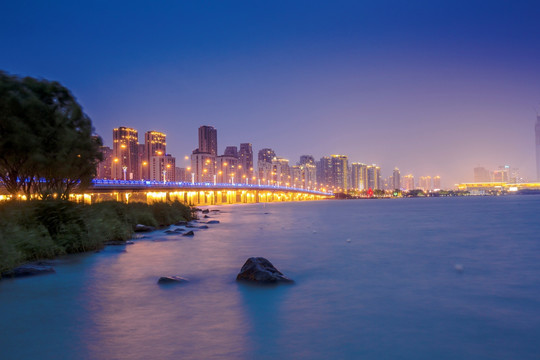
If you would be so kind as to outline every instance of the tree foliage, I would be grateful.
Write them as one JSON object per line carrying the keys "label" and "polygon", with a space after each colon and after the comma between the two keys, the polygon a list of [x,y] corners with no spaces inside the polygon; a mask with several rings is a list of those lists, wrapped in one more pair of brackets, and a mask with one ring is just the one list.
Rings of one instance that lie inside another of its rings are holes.
{"label": "tree foliage", "polygon": [[97,163],[101,160],[99,147],[102,143],[100,137],[92,136],[93,132],[91,121],[83,112],[81,107],[70,92],[58,82],[36,79],[29,77],[22,78],[10,75],[0,71],[0,180],[11,194],[23,193],[27,195],[36,194],[42,198],[50,198],[55,195],[66,200],[75,189],[82,189],[88,186],[95,175]]}

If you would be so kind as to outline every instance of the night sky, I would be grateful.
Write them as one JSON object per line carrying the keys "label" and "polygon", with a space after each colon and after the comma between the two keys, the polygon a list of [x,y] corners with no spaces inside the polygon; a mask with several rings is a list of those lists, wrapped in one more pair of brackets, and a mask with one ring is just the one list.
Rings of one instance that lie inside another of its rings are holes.
{"label": "night sky", "polygon": [[534,126],[540,103],[540,1],[253,1],[14,1],[2,0],[0,28],[0,68],[8,73],[57,80],[74,93],[107,145],[112,145],[112,129],[120,125],[138,128],[141,142],[147,130],[163,131],[168,135],[168,151],[177,157],[177,166],[186,165],[184,158],[197,146],[197,127],[211,124],[218,129],[219,153],[227,146],[251,141],[255,151],[268,146],[295,164],[302,153],[319,157],[332,154],[346,154],[350,161],[379,164],[386,178],[397,165],[403,174],[442,176],[444,186],[473,179],[472,169],[479,164],[491,169],[507,164],[519,168],[523,177],[535,179]]}

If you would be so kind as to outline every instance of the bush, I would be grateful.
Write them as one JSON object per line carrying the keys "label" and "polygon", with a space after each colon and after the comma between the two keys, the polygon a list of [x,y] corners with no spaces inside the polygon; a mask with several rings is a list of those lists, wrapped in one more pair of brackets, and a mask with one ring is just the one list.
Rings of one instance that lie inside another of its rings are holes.
{"label": "bush", "polygon": [[124,241],[131,238],[135,224],[142,224],[156,227],[169,225],[182,220],[191,220],[193,216],[190,208],[178,202],[172,203],[157,203],[150,205],[139,203],[126,204],[113,201],[99,203],[91,205],[84,205],[66,201],[54,200],[45,201],[9,202],[0,204],[0,274],[26,261],[31,261],[44,258],[51,258],[62,254],[88,251],[102,248],[107,241]]}

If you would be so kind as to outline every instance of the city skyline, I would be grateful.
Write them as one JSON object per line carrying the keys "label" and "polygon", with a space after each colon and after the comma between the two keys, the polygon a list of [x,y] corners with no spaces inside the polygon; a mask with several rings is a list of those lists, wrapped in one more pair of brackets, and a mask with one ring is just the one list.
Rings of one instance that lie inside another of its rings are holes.
{"label": "city skyline", "polygon": [[98,3],[86,4],[64,3],[43,4],[31,1],[6,3],[5,12],[10,14],[0,26],[0,38],[5,46],[0,68],[10,73],[55,79],[71,89],[93,122],[97,133],[106,138],[110,130],[127,124],[135,128],[155,130],[166,134],[171,141],[167,149],[180,160],[192,153],[192,130],[207,122],[220,129],[219,154],[225,151],[221,144],[251,143],[254,149],[273,148],[284,158],[295,159],[307,150],[317,159],[330,154],[347,154],[352,160],[378,164],[387,178],[397,165],[404,173],[440,175],[447,186],[471,180],[473,168],[480,166],[490,169],[509,164],[531,182],[537,177],[535,146],[535,109],[540,101],[540,85],[537,65],[540,61],[540,4],[516,1],[431,3],[390,1],[384,4],[360,4],[352,1],[269,4],[236,3],[174,4]]}

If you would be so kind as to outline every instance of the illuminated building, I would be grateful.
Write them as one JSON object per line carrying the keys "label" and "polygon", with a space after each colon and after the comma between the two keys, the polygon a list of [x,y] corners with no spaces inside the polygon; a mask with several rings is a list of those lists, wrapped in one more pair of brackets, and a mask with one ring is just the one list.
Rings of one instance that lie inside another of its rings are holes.
{"label": "illuminated building", "polygon": [[499,166],[498,170],[493,171],[492,176],[492,181],[495,182],[502,182],[506,183],[509,182],[510,178],[510,168],[509,164],[504,166]]}
{"label": "illuminated building", "polygon": [[290,184],[291,180],[289,164],[289,160],[279,157],[275,157],[272,161],[272,172],[271,183],[275,184],[279,186],[286,186],[288,182]]}
{"label": "illuminated building", "polygon": [[304,165],[306,164],[315,165],[315,160],[313,156],[311,155],[302,155],[300,156],[300,160],[298,164],[299,165]]}
{"label": "illuminated building", "polygon": [[393,170],[392,181],[392,185],[393,189],[391,190],[397,190],[401,189],[401,186],[400,173],[399,169],[397,167]]}
{"label": "illuminated building", "polygon": [[414,190],[415,188],[415,183],[414,176],[411,174],[404,176],[402,180],[402,186],[404,190],[409,191]]}
{"label": "illuminated building", "polygon": [[251,143],[241,143],[238,156],[239,160],[239,165],[241,165],[242,175],[244,175],[249,179],[253,179],[254,174],[253,152]]}
{"label": "illuminated building", "polygon": [[478,167],[474,168],[474,182],[490,182],[491,180],[491,176],[489,171],[483,167]]}
{"label": "illuminated building", "polygon": [[442,189],[441,184],[441,180],[440,176],[436,176],[434,177],[433,178],[433,188],[434,190],[438,190]]}
{"label": "illuminated building", "polygon": [[333,186],[337,189],[345,192],[348,188],[348,160],[347,156],[343,155],[331,155],[332,166],[332,170]]}
{"label": "illuminated building", "polygon": [[355,163],[357,162],[351,164],[351,183],[350,188],[354,190],[367,190],[367,165],[362,163]]}
{"label": "illuminated building", "polygon": [[298,165],[290,167],[290,174],[293,187],[299,188],[310,189],[314,188],[316,183],[316,166],[310,163],[306,163],[304,164]]}
{"label": "illuminated building", "polygon": [[379,167],[374,164],[370,166],[367,166],[367,182],[368,188],[373,190],[380,189],[381,189],[382,186],[381,181],[381,171],[380,167]]}
{"label": "illuminated building", "polygon": [[330,157],[322,157],[319,162],[316,163],[317,169],[317,181],[320,186],[328,187],[332,187],[333,182],[332,173],[332,162]]}
{"label": "illuminated building", "polygon": [[268,180],[270,180],[272,166],[271,168],[272,159],[276,157],[274,150],[267,148],[263,148],[258,153],[258,165],[259,179],[264,183],[268,183]]}
{"label": "illuminated building", "polygon": [[217,130],[212,126],[201,126],[198,131],[199,137],[199,147],[198,149],[199,153],[208,153],[214,156],[217,156]]}
{"label": "illuminated building", "polygon": [[540,181],[540,116],[537,116],[537,121],[535,126],[536,144],[536,159],[537,177],[537,181]]}
{"label": "illuminated building", "polygon": [[113,130],[113,149],[112,172],[113,178],[123,180],[136,180],[140,179],[140,173],[138,153],[139,153],[138,134],[137,130],[125,127],[120,127]]}
{"label": "illuminated building", "polygon": [[432,180],[430,176],[423,176],[419,178],[418,184],[418,188],[424,191],[431,191],[432,189]]}
{"label": "illuminated building", "polygon": [[101,146],[100,149],[103,159],[98,165],[96,177],[99,179],[112,179],[112,168],[113,154],[113,150],[109,147],[105,146]]}
{"label": "illuminated building", "polygon": [[237,157],[227,155],[223,155],[216,158],[216,182],[221,183],[237,183],[241,182],[241,178],[238,173],[238,163],[239,161]]}
{"label": "illuminated building", "polygon": [[152,156],[150,159],[149,167],[150,169],[150,180],[164,182],[172,182],[176,181],[176,159],[172,155],[168,154],[162,154],[164,155]]}
{"label": "illuminated building", "polygon": [[214,181],[216,157],[214,155],[207,153],[199,153],[197,148],[191,156],[191,172],[193,175],[195,182],[208,182],[210,183]]}
{"label": "illuminated building", "polygon": [[154,156],[161,156],[166,154],[166,135],[163,133],[155,131],[149,131],[145,133],[145,137],[144,152],[141,174],[143,179],[147,179],[156,180],[150,174],[150,168],[151,158]]}

